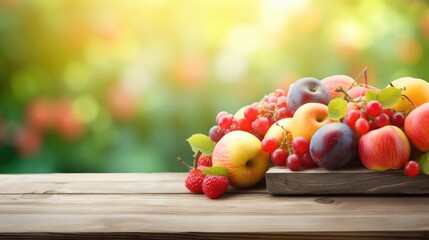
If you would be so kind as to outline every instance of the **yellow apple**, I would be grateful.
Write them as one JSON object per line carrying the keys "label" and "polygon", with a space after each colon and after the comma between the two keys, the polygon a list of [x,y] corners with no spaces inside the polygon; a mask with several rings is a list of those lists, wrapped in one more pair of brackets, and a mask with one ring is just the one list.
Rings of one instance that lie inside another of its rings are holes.
{"label": "yellow apple", "polygon": [[265,172],[268,170],[270,162],[270,156],[261,149],[261,141],[251,133],[239,130],[236,130],[228,133],[217,143],[213,151],[212,160],[213,166],[223,166],[227,168],[229,172],[229,177],[230,185],[237,188],[243,188],[252,186],[261,181],[265,176]]}
{"label": "yellow apple", "polygon": [[[406,88],[402,93],[406,95],[415,105],[416,107],[421,105],[426,102],[429,102],[429,83],[423,80],[418,78],[406,77],[401,78],[397,79],[392,82],[393,86],[399,88]],[[401,98],[392,108],[396,111],[407,112],[411,111],[415,108],[406,98]]]}
{"label": "yellow apple", "polygon": [[[292,132],[291,134],[292,128],[292,118],[284,118],[271,125],[264,137],[264,139],[272,137],[276,138],[277,142],[281,143],[282,142],[283,142],[285,137],[287,136],[289,141],[292,141]],[[289,133],[287,135],[286,131],[287,132]],[[286,145],[285,148],[287,148]]]}
{"label": "yellow apple", "polygon": [[236,119],[240,119],[244,118],[244,111],[247,106],[245,106],[241,108],[234,114],[234,118]]}
{"label": "yellow apple", "polygon": [[314,133],[321,127],[326,124],[333,122],[338,122],[338,120],[329,119],[328,114],[328,106],[320,103],[306,103],[297,109],[293,117],[292,124],[292,136],[295,137],[302,136],[310,141]]}

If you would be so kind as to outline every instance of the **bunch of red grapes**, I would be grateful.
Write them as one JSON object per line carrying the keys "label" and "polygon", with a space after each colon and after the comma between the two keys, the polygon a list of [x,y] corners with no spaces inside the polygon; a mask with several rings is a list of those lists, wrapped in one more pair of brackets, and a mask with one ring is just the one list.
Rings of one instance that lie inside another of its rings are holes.
{"label": "bunch of red grapes", "polygon": [[273,137],[264,138],[261,144],[262,150],[270,154],[271,163],[275,166],[279,166],[283,167],[286,166],[290,169],[294,171],[298,171],[302,168],[306,168],[308,169],[314,167],[314,162],[309,152],[310,141],[303,137],[295,137],[291,142],[287,135],[289,134],[285,129],[285,135],[283,142],[279,143],[277,139]]}
{"label": "bunch of red grapes", "polygon": [[261,140],[272,124],[281,119],[293,116],[287,107],[287,100],[286,93],[283,89],[278,89],[273,92],[265,96],[260,102],[256,102],[243,108],[243,117],[238,118],[231,114],[225,111],[222,111],[217,114],[216,119],[217,125],[213,126],[209,131],[209,136],[213,142],[217,142],[227,133],[232,131],[239,130],[250,132]]}
{"label": "bunch of red grapes", "polygon": [[354,107],[349,111],[343,119],[343,123],[347,124],[351,128],[355,130],[355,132],[361,135],[365,134],[370,131],[388,125],[394,125],[402,129],[405,119],[405,114],[402,112],[397,112],[390,108],[383,109],[382,104],[375,100],[367,102],[360,102],[356,103]]}

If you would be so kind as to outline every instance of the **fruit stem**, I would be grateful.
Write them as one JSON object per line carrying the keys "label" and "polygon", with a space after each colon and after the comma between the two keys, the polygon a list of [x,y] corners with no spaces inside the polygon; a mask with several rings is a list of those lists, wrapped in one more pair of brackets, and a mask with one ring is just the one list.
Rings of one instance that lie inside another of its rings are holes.
{"label": "fruit stem", "polygon": [[365,89],[367,86],[368,80],[367,75],[368,67],[365,67],[362,72],[360,72],[358,76],[354,79],[354,81],[347,90],[347,91],[351,89],[355,84],[357,84],[358,79],[362,76],[362,74],[364,75],[364,79]]}
{"label": "fruit stem", "polygon": [[347,93],[348,92],[344,90],[342,86],[340,86],[336,88],[335,91],[336,92],[340,92],[344,94],[345,96],[344,95],[344,100],[346,100],[348,102],[353,101],[353,98]]}
{"label": "fruit stem", "polygon": [[190,170],[194,169],[193,168],[193,167],[189,165],[183,160],[179,157],[177,157],[176,160],[182,164],[182,165],[186,167]]}
{"label": "fruit stem", "polygon": [[198,165],[198,160],[201,155],[202,155],[202,151],[200,150],[199,150],[193,155],[194,161],[193,163],[194,169],[197,169]]}

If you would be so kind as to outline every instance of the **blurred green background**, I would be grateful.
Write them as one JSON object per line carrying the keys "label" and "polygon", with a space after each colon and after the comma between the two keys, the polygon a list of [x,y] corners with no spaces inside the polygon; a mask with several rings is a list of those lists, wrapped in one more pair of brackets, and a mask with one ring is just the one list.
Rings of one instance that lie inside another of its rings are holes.
{"label": "blurred green background", "polygon": [[208,133],[217,113],[223,110],[233,113],[241,107],[258,100],[277,88],[286,88],[290,82],[302,77],[311,76],[321,79],[333,74],[344,74],[355,77],[367,66],[370,84],[380,87],[399,77],[408,76],[429,79],[429,2],[416,0],[354,1],[231,0],[225,1],[171,0],[84,0],[0,0],[0,173],[94,172],[141,172],[186,171],[174,158],[180,156],[190,162],[192,153],[185,139],[195,133]]}

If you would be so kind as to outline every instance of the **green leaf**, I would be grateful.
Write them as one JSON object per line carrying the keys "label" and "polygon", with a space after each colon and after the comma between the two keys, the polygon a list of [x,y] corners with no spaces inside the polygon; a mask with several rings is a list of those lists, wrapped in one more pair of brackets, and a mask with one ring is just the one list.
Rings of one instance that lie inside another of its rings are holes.
{"label": "green leaf", "polygon": [[216,166],[208,168],[202,170],[202,172],[206,175],[216,175],[228,177],[228,169],[226,167],[220,166]]}
{"label": "green leaf", "polygon": [[402,95],[402,90],[398,88],[392,87],[387,87],[380,91],[378,94],[377,100],[381,103],[384,108],[392,107],[392,106],[398,102]]}
{"label": "green leaf", "polygon": [[201,150],[203,155],[211,155],[213,151],[215,144],[210,138],[209,136],[202,134],[193,134],[192,136],[187,139],[187,140],[190,145],[193,152],[195,153],[199,150]]}
{"label": "green leaf", "polygon": [[418,162],[420,166],[420,173],[424,174],[429,175],[429,152],[425,153],[418,157]]}
{"label": "green leaf", "polygon": [[328,105],[328,115],[330,119],[334,120],[338,120],[344,117],[347,113],[348,109],[347,105],[347,101],[341,98],[335,98],[330,101]]}
{"label": "green leaf", "polygon": [[368,102],[373,100],[377,100],[378,96],[378,93],[376,91],[372,90],[368,90],[366,93],[365,101]]}

